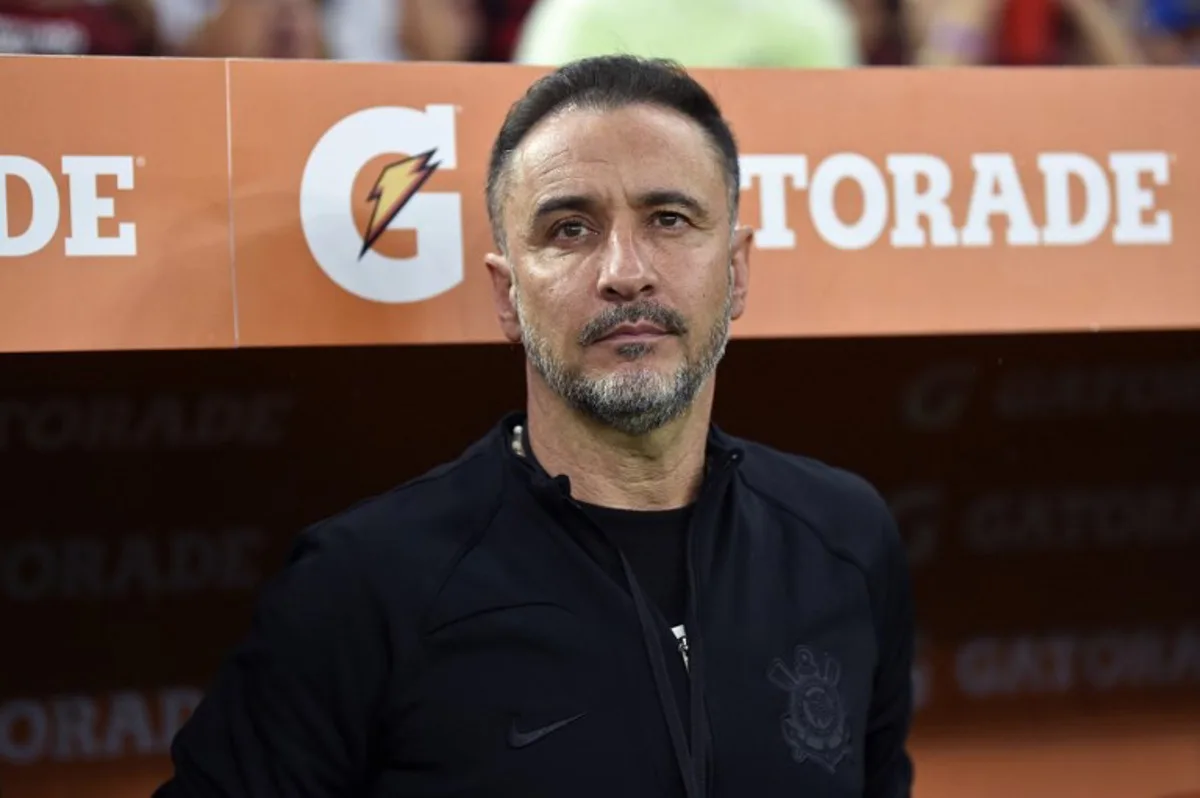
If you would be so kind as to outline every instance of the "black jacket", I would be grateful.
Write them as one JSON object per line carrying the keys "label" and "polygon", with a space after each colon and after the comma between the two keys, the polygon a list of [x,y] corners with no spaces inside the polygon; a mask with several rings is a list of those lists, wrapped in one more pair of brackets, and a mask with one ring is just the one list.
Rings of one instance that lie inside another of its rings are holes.
{"label": "black jacket", "polygon": [[176,773],[156,798],[515,797],[898,798],[911,794],[912,768],[904,746],[911,717],[912,616],[903,546],[883,501],[867,483],[846,472],[711,431],[706,481],[693,514],[689,540],[689,674],[661,615],[650,606],[628,567],[571,499],[566,477],[550,478],[534,461],[513,454],[509,435],[519,416],[511,416],[456,461],[305,531],[285,571],[264,590],[251,630],[171,747]]}

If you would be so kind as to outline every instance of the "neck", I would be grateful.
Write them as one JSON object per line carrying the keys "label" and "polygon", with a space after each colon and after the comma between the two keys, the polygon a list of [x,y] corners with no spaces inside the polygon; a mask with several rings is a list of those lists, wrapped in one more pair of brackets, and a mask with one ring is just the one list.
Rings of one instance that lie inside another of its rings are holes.
{"label": "neck", "polygon": [[542,467],[551,475],[565,474],[571,481],[573,497],[583,502],[613,508],[644,510],[667,509],[685,506],[694,499],[703,480],[707,440],[713,395],[713,379],[709,380],[685,413],[665,426],[644,435],[630,436],[598,423],[568,406],[542,382],[539,375],[530,374],[527,426],[529,444]]}

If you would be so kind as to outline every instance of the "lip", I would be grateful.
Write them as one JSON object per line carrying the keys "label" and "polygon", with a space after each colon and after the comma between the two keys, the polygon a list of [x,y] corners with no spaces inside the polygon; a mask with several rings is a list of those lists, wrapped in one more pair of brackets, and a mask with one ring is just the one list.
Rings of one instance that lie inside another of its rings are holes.
{"label": "lip", "polygon": [[637,323],[619,325],[599,340],[606,342],[616,341],[620,342],[643,341],[662,337],[667,334],[664,329],[650,322],[639,322]]}

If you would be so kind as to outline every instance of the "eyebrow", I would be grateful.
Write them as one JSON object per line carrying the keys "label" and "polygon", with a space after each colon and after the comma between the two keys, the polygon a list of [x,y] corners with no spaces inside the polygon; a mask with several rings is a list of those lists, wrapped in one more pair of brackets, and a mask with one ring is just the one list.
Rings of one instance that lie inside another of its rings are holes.
{"label": "eyebrow", "polygon": [[[669,206],[681,207],[702,218],[707,218],[709,214],[707,208],[701,201],[682,191],[671,189],[657,189],[641,193],[634,200],[635,207],[642,208]],[[576,211],[585,212],[593,210],[599,203],[595,197],[581,194],[568,194],[548,197],[537,203],[534,210],[533,219],[535,223],[548,216],[564,211]]]}
{"label": "eyebrow", "polygon": [[660,189],[643,193],[635,199],[635,205],[640,208],[664,206],[674,206],[681,207],[700,217],[708,217],[708,211],[705,205],[698,199],[682,191],[670,189]]}
{"label": "eyebrow", "polygon": [[533,219],[535,223],[546,217],[562,211],[587,211],[593,209],[597,203],[594,197],[578,194],[552,196],[544,199],[537,203],[534,210]]}

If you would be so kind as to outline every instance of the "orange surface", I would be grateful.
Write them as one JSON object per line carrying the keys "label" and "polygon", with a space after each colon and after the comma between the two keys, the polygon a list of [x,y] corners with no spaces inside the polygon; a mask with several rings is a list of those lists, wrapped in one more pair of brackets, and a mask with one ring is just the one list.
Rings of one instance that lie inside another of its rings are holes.
{"label": "orange surface", "polygon": [[[58,195],[41,193],[37,216],[49,219],[58,210],[59,223],[47,245],[33,253],[13,257],[16,242],[33,222],[33,195],[26,181],[0,173],[0,337],[0,351],[90,349],[227,347],[233,343],[233,305],[230,267],[228,181],[224,65],[215,62],[0,58],[0,164],[14,157],[34,161],[52,179]],[[77,236],[96,216],[86,196],[76,199],[71,194],[90,191],[112,202],[106,218],[98,219],[98,237],[111,240],[121,235],[119,224],[133,225],[126,236],[137,255],[67,256],[68,239]],[[114,175],[65,177],[62,162],[69,157],[108,157],[128,171],[129,188],[122,188]]]}
{"label": "orange surface", "polygon": [[[151,61],[7,58],[0,61],[0,104],[22,110],[0,127],[0,158],[31,159],[42,166],[41,197],[53,181],[61,208],[59,229],[41,249],[27,234],[33,214],[29,176],[5,178],[0,247],[0,351],[381,343],[441,343],[499,341],[481,259],[491,246],[481,195],[488,148],[506,109],[540,70],[506,65],[462,65]],[[1200,327],[1200,144],[1200,85],[1185,71],[913,71],[775,72],[699,71],[730,117],[743,153],[743,221],[758,229],[749,311],[733,330],[737,336],[891,335],[1007,331]],[[428,152],[436,167],[365,254],[362,237],[380,210],[371,195],[390,165],[392,201],[420,174],[397,162]],[[93,220],[100,211],[98,238],[113,241],[122,223],[136,226],[136,255],[67,255],[66,241],[74,215]],[[112,176],[65,178],[63,156],[132,158],[132,186],[121,190]],[[106,210],[89,201],[88,192],[113,201]],[[37,205],[42,225],[53,198]],[[83,191],[79,215],[69,197]]]}

